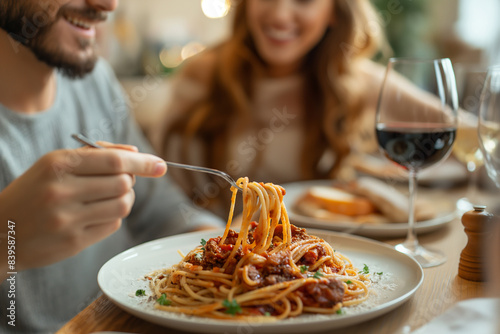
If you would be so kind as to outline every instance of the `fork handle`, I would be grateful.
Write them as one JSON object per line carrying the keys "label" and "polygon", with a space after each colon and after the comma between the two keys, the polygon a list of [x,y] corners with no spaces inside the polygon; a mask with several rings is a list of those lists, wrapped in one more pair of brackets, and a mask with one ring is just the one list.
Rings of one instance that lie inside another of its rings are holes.
{"label": "fork handle", "polygon": [[193,171],[204,172],[221,177],[231,184],[234,187],[241,191],[242,190],[230,176],[226,173],[219,170],[217,170],[205,167],[195,166],[183,164],[179,163],[171,162],[164,160],[167,165],[167,166],[172,167],[180,168]]}
{"label": "fork handle", "polygon": [[[221,177],[231,184],[232,186],[237,188],[240,191],[242,191],[242,188],[238,186],[234,180],[226,173],[221,171],[209,168],[178,163],[163,160],[169,167],[173,167],[180,168],[188,170],[209,173]],[[95,148],[102,149],[106,147],[104,147],[90,140],[84,136],[80,134],[72,134],[72,138],[83,144]]]}

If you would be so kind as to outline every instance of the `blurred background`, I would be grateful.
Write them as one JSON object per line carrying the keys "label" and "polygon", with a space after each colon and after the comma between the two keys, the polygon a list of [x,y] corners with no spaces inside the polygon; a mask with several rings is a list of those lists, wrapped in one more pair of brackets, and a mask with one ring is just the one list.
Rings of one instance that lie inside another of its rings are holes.
{"label": "blurred background", "polygon": [[[232,14],[231,7],[238,5],[238,0],[188,0],[182,1],[166,0],[122,0],[104,33],[103,53],[113,65],[118,75],[123,77],[142,75],[148,72],[147,67],[162,66],[158,70],[164,73],[171,73],[186,58],[223,39],[229,34]],[[479,2],[472,0],[371,0],[378,10],[392,49],[394,56],[431,57],[449,57],[455,62],[480,63],[489,63],[498,61],[500,22],[497,18],[500,8],[500,2],[496,0],[483,0]]]}
{"label": "blurred background", "polygon": [[[233,10],[241,0],[186,0],[182,1],[166,0],[121,0],[118,9],[99,33],[101,53],[112,65],[130,99],[130,106],[143,130],[147,132],[153,125],[156,115],[164,111],[170,96],[170,78],[187,58],[224,39],[230,33]],[[389,56],[433,58],[446,57],[451,58],[455,69],[461,106],[468,110],[477,109],[482,82],[475,73],[483,73],[490,64],[500,63],[500,21],[497,16],[500,11],[499,0],[398,0],[371,0],[377,9],[391,49],[391,54],[377,55],[374,60],[385,65]],[[376,29],[371,33],[381,33]],[[460,161],[466,165],[470,161]]]}
{"label": "blurred background", "polygon": [[[100,33],[101,54],[111,63],[132,100],[131,105],[144,129],[147,129],[152,115],[162,109],[168,100],[168,77],[180,66],[185,59],[222,40],[230,33],[233,8],[238,4],[239,0],[186,0],[182,1],[166,0],[121,0],[119,7]],[[371,0],[378,10],[392,51],[392,56],[425,57],[449,57],[459,67],[482,69],[493,63],[500,62],[500,21],[496,18],[500,10],[500,0],[483,0],[479,2],[472,0]],[[378,56],[376,60],[384,65],[387,57]],[[457,82],[461,74],[457,73]]]}

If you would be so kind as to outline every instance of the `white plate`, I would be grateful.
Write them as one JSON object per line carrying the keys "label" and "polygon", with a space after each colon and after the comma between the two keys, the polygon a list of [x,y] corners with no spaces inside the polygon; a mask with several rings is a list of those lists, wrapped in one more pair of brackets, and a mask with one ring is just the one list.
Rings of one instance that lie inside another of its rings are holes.
{"label": "white plate", "polygon": [[[319,219],[300,214],[293,209],[294,205],[297,199],[305,193],[310,187],[318,185],[332,185],[332,180],[315,180],[311,181],[306,181],[290,183],[282,185],[286,192],[284,198],[284,202],[288,211],[289,219],[293,225],[309,228],[316,228],[354,234],[370,237],[402,237],[406,236],[408,226],[407,223],[393,223],[379,224],[359,223],[336,221],[332,221],[324,219]],[[451,221],[456,217],[455,203],[451,201],[436,190],[425,191],[425,189],[419,189],[417,195],[418,198],[425,197],[434,205],[439,206],[439,214],[433,219],[415,222],[415,232],[420,233],[427,233],[442,227]]]}
{"label": "white plate", "polygon": [[221,235],[224,231],[190,233],[156,240],[130,249],[112,258],[98,272],[98,282],[104,294],[118,306],[128,312],[140,318],[163,326],[201,333],[245,333],[249,332],[268,333],[305,333],[348,326],[377,317],[392,310],[410,298],[423,282],[423,272],[419,264],[409,257],[398,252],[388,245],[360,237],[325,231],[310,230],[309,233],[322,238],[328,242],[337,250],[350,258],[356,267],[362,269],[364,264],[368,265],[371,272],[383,272],[378,282],[373,284],[374,293],[370,295],[368,302],[351,308],[344,308],[346,314],[322,315],[307,315],[266,324],[216,320],[170,313],[154,309],[152,297],[135,297],[136,289],[145,289],[148,295],[151,295],[148,283],[142,278],[151,271],[171,266],[181,260],[178,249],[185,254],[199,244],[201,239]]}

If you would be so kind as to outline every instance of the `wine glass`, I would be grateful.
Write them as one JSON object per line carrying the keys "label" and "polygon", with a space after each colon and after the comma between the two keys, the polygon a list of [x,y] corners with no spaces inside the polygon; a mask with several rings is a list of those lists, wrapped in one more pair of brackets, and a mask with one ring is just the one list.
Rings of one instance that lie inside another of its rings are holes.
{"label": "wine glass", "polygon": [[499,188],[500,186],[500,101],[500,65],[489,67],[483,89],[481,95],[480,101],[479,122],[478,130],[480,147],[484,157],[485,166],[489,176]]}
{"label": "wine glass", "polygon": [[442,253],[426,249],[419,244],[414,230],[415,216],[415,202],[417,190],[417,176],[419,171],[440,161],[449,155],[456,135],[458,102],[455,78],[450,59],[441,59],[425,60],[401,58],[390,58],[378,102],[376,117],[376,133],[379,146],[386,157],[409,172],[409,213],[407,238],[404,242],[395,246],[398,251],[408,254],[418,261],[422,267],[436,266],[445,262],[446,258]]}
{"label": "wine glass", "polygon": [[455,72],[457,76],[459,103],[458,124],[455,142],[453,145],[453,153],[456,159],[466,166],[468,173],[468,182],[465,196],[459,199],[456,204],[459,214],[472,210],[476,200],[478,169],[483,165],[483,156],[479,146],[479,140],[477,132],[478,127],[479,105],[479,100],[486,76],[486,71],[480,68],[471,68],[470,66],[460,65],[455,67]]}
{"label": "wine glass", "polygon": [[[500,65],[489,67],[480,99],[478,135],[480,147],[483,154],[486,169],[490,178],[495,182],[496,186],[500,188],[500,84]],[[486,249],[488,275],[490,285],[488,292],[496,297],[500,297],[500,283],[498,279],[498,274],[500,274],[500,268],[498,260],[498,252],[494,252],[500,249],[500,224],[492,224],[491,229],[488,233],[490,237],[489,242],[485,245]]]}

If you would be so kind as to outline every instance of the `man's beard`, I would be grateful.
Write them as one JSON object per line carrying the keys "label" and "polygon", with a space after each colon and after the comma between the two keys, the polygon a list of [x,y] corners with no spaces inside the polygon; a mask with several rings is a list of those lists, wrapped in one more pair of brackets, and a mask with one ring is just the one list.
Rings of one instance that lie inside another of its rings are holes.
{"label": "man's beard", "polygon": [[[19,0],[2,0],[5,2],[0,10],[0,27],[7,32],[10,36],[30,49],[37,59],[52,67],[59,69],[65,76],[72,78],[81,78],[92,71],[98,59],[96,53],[94,41],[82,38],[79,40],[81,49],[92,48],[89,56],[83,59],[63,51],[64,50],[51,39],[50,32],[51,29],[59,19],[63,19],[61,13],[65,8],[61,7],[57,13],[51,13],[49,20],[49,14],[35,4],[31,5],[27,4],[21,5]],[[67,9],[65,10],[75,12],[81,17],[85,17],[103,20],[106,15],[89,8],[85,10]],[[41,22],[38,26],[34,24],[35,19],[39,14],[44,14],[45,21]]]}
{"label": "man's beard", "polygon": [[[47,64],[60,70],[62,74],[70,78],[82,78],[93,70],[98,58],[97,58],[95,50],[95,45],[92,45],[93,51],[91,56],[88,57],[84,60],[78,59],[74,56],[65,54],[60,50],[55,50],[46,44],[49,44],[48,39],[43,37],[47,36],[46,31],[44,31],[40,36],[40,38],[34,39],[32,43],[28,46],[39,60]],[[80,39],[80,43],[83,49],[93,42],[84,39]]]}

